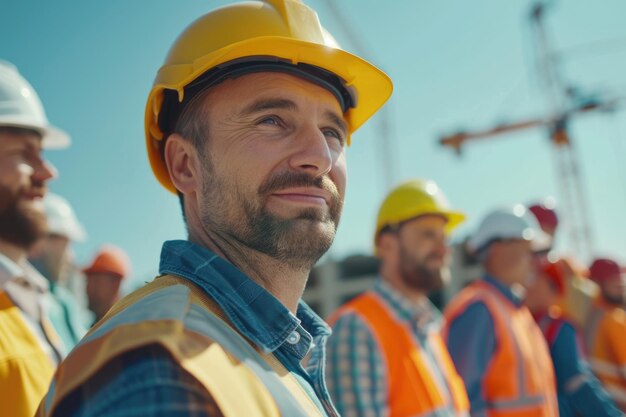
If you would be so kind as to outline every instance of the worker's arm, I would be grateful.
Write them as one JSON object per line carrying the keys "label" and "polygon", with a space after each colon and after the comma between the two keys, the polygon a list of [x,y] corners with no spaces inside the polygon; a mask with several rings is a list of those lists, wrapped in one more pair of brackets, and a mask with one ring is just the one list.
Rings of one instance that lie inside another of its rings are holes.
{"label": "worker's arm", "polygon": [[583,358],[575,329],[571,324],[564,321],[551,348],[551,352],[554,365],[558,391],[564,394],[567,404],[575,415],[599,417],[616,417],[624,415],[617,408],[598,380],[591,372],[587,363]]}
{"label": "worker's arm", "polygon": [[127,353],[113,360],[67,397],[63,401],[55,410],[54,417],[187,417],[223,417],[213,398],[199,382],[178,365],[164,349],[156,345],[150,345]]}
{"label": "worker's arm", "polygon": [[460,376],[464,381],[470,403],[470,413],[472,417],[483,417],[487,415],[487,400],[484,396],[484,390],[483,385],[488,366],[496,347],[496,343],[493,320],[486,306],[481,302],[477,302],[468,306],[465,311],[448,324],[447,338],[446,342],[452,359]]}
{"label": "worker's arm", "polygon": [[333,333],[327,344],[327,355],[326,378],[330,394],[337,409],[342,417],[356,417],[367,416],[386,417],[389,413],[387,404],[388,396],[387,374],[385,369],[382,351],[365,322],[358,315],[349,313],[340,317],[333,327]]}

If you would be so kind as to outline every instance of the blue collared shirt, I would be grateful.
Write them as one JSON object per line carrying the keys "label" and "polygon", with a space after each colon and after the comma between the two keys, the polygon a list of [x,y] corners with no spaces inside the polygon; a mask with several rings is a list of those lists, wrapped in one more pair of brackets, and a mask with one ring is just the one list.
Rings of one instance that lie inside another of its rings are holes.
{"label": "blue collared shirt", "polygon": [[[553,361],[557,386],[557,391],[560,417],[573,417],[577,416],[590,417],[616,417],[624,415],[617,408],[611,398],[603,388],[598,380],[592,373],[581,349],[578,335],[574,326],[566,320],[561,319],[553,340],[549,340],[551,357]],[[538,317],[538,323],[543,330],[548,328],[554,321],[548,314]]]}
{"label": "blue collared shirt", "polygon": [[[188,279],[208,294],[221,308],[237,331],[266,353],[271,351],[296,379],[325,416],[335,414],[324,380],[325,343],[331,328],[301,300],[295,316],[281,302],[227,261],[207,249],[188,241],[166,241],[163,246],[159,273],[172,274]],[[130,362],[127,357],[117,358],[101,372],[95,375],[76,393],[72,394],[72,404],[58,409],[55,415],[120,417],[134,415],[132,410],[140,409],[142,417],[189,416],[221,416],[208,393],[167,355],[158,348],[150,347],[144,360],[143,355],[135,355]],[[305,367],[301,364],[308,353],[309,359]]]}

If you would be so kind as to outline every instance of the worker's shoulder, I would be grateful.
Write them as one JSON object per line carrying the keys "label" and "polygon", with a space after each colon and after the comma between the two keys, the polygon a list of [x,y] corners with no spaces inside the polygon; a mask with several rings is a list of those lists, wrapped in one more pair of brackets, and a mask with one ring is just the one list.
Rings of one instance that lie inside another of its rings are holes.
{"label": "worker's shoulder", "polygon": [[443,312],[448,318],[452,315],[456,316],[462,314],[477,314],[479,315],[490,314],[490,306],[492,295],[490,292],[485,290],[480,286],[478,284],[472,283],[460,291],[449,303]]}
{"label": "worker's shoulder", "polygon": [[604,321],[604,325],[608,327],[614,328],[618,328],[622,330],[626,329],[626,311],[621,308],[614,308],[609,310],[605,316]]}
{"label": "worker's shoulder", "polygon": [[477,296],[473,296],[459,302],[456,306],[452,304],[445,309],[444,313],[448,322],[463,322],[471,325],[473,323],[480,323],[493,320],[493,314],[488,305],[488,301],[483,297]]}
{"label": "worker's shoulder", "polygon": [[190,286],[171,280],[158,278],[129,294],[117,302],[109,311],[102,320],[97,323],[90,333],[102,332],[101,328],[110,328],[122,324],[128,324],[137,323],[143,320],[167,320],[175,319],[182,320],[188,312],[192,299],[192,292]]}

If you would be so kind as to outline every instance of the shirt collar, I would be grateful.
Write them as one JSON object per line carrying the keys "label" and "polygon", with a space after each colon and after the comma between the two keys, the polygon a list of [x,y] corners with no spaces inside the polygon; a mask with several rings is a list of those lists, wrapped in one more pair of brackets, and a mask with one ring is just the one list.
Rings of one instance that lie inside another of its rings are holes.
{"label": "shirt collar", "polygon": [[521,306],[522,302],[522,298],[518,295],[509,287],[505,285],[498,279],[486,273],[483,275],[483,280],[497,289],[501,293],[510,301],[517,306]]}
{"label": "shirt collar", "polygon": [[330,334],[330,327],[301,300],[297,310],[297,315],[293,315],[283,304],[270,293],[248,277],[232,264],[211,251],[190,241],[174,240],[163,243],[159,273],[164,274],[172,274],[186,278],[204,290],[220,307],[237,330],[267,353],[272,352],[286,342],[288,337],[300,326],[314,338],[318,336],[326,336]]}
{"label": "shirt collar", "polygon": [[49,288],[47,280],[31,265],[26,260],[20,264],[15,262],[0,252],[0,289],[5,288],[6,284],[11,281],[21,280],[29,286],[40,292],[46,292]]}
{"label": "shirt collar", "polygon": [[410,300],[382,279],[379,279],[375,285],[374,290],[387,304],[395,314],[397,318],[417,325],[418,328],[426,329],[433,325],[439,325],[441,321],[441,314],[428,298],[424,297],[418,302]]}

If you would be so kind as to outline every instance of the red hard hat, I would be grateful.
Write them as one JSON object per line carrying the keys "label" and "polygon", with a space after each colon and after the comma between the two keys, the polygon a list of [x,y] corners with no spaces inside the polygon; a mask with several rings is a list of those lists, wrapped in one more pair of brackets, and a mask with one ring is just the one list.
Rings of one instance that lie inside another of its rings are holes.
{"label": "red hard hat", "polygon": [[117,276],[120,278],[126,277],[130,272],[130,263],[126,254],[123,250],[112,245],[105,245],[100,250],[90,265],[83,270],[84,273],[109,273]]}
{"label": "red hard hat", "polygon": [[542,229],[546,232],[553,234],[557,227],[559,222],[558,217],[555,210],[546,206],[545,204],[535,204],[528,208],[533,214],[537,219]]}
{"label": "red hard hat", "polygon": [[547,261],[541,264],[541,272],[551,283],[560,295],[563,295],[565,292],[565,275],[562,267],[559,263],[555,263]]}
{"label": "red hard hat", "polygon": [[594,260],[589,269],[590,277],[594,282],[600,282],[608,280],[612,278],[620,278],[622,272],[620,266],[614,261],[610,259],[604,258],[599,258]]}

